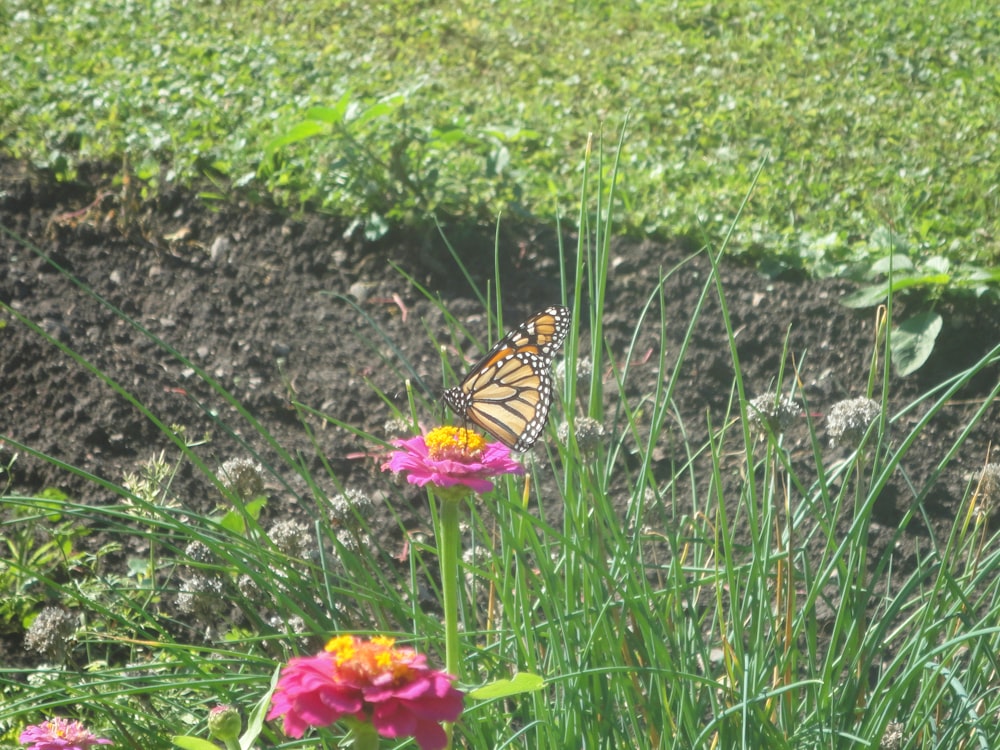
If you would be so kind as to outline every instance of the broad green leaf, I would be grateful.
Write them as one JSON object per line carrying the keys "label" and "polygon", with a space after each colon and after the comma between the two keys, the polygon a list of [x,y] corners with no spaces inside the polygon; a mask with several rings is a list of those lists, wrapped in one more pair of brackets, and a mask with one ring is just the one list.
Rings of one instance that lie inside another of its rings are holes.
{"label": "broad green leaf", "polygon": [[922,264],[922,268],[940,274],[948,274],[951,269],[951,264],[949,260],[942,256],[932,256],[924,261]]}
{"label": "broad green leaf", "polygon": [[888,273],[892,271],[895,279],[897,272],[913,270],[914,266],[912,262],[906,255],[895,254],[894,255],[880,258],[873,263],[869,269],[868,274],[869,278]]}
{"label": "broad green leaf", "polygon": [[[219,522],[222,527],[238,535],[244,535],[246,532],[246,528],[243,514],[235,510],[226,513]],[[263,509],[266,505],[266,498],[258,498],[246,503],[244,507],[245,514],[254,520],[258,520]]]}
{"label": "broad green leaf", "polygon": [[304,116],[306,120],[314,120],[329,123],[338,123],[344,120],[349,106],[351,102],[350,97],[350,92],[345,92],[334,106],[315,106],[307,109]]}
{"label": "broad green leaf", "polygon": [[55,523],[62,519],[62,515],[58,511],[70,497],[60,489],[53,487],[47,487],[38,495],[34,507],[39,510],[53,510],[45,516],[50,523]]}
{"label": "broad green leaf", "polygon": [[402,96],[396,96],[376,103],[364,110],[355,117],[351,119],[351,125],[356,128],[361,126],[373,119],[387,115],[397,109],[404,100]]}
{"label": "broad green leaf", "polygon": [[242,514],[235,511],[228,511],[220,521],[220,526],[234,534],[241,536],[245,534],[246,528]]}
{"label": "broad green leaf", "polygon": [[907,288],[919,286],[929,286],[938,285],[945,286],[950,282],[951,278],[949,274],[924,274],[901,277],[899,278],[894,277],[892,286],[894,291],[898,291]]}
{"label": "broad green leaf", "polygon": [[844,296],[840,301],[843,306],[853,309],[871,307],[880,304],[885,301],[887,294],[887,288],[885,284],[865,287]]}
{"label": "broad green leaf", "polygon": [[[861,288],[850,294],[844,296],[840,303],[849,308],[857,308],[872,307],[885,301],[887,297],[889,286],[884,283]],[[891,287],[894,293],[913,287],[947,285],[951,280],[951,276],[947,274],[924,274],[918,275],[894,276]]]}
{"label": "broad green leaf", "polygon": [[259,520],[261,513],[267,502],[266,498],[258,498],[246,503],[245,507],[247,514],[255,520]]}
{"label": "broad green leaf", "polygon": [[891,344],[892,361],[898,375],[905,376],[913,372],[923,365],[933,350],[934,344],[942,326],[942,319],[939,314],[932,312],[925,312],[906,319],[893,334]]}
{"label": "broad green leaf", "polygon": [[964,281],[976,283],[979,282],[995,282],[1000,283],[1000,268],[969,268],[966,272],[966,277]]}
{"label": "broad green leaf", "polygon": [[544,684],[544,680],[541,676],[531,673],[517,673],[510,679],[497,680],[472,691],[468,695],[475,700],[487,700],[507,697],[518,694],[540,690]]}
{"label": "broad green leaf", "polygon": [[320,134],[325,134],[329,132],[329,125],[319,120],[306,120],[295,125],[283,134],[272,139],[265,147],[265,154],[269,158],[280,149],[286,146],[302,141]]}

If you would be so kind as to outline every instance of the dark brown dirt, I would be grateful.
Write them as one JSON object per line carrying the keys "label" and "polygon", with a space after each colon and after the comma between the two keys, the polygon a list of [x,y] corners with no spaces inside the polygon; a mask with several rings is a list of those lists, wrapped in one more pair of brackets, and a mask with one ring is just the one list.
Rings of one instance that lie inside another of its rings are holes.
{"label": "dark brown dirt", "polygon": [[[245,453],[241,439],[281,472],[281,460],[246,420],[195,372],[199,367],[226,389],[287,451],[315,455],[291,399],[380,437],[391,412],[373,385],[405,409],[404,378],[411,374],[393,349],[433,388],[441,388],[439,356],[427,335],[452,343],[444,319],[392,263],[435,294],[481,340],[488,330],[482,310],[439,236],[398,232],[374,244],[345,234],[347,223],[321,216],[294,217],[244,204],[211,209],[193,193],[167,192],[151,202],[126,202],[99,168],[74,185],[54,184],[10,162],[0,164],[0,221],[82,282],[79,286],[8,234],[0,235],[0,298],[90,363],[166,424],[184,424],[189,436],[212,435],[196,452],[210,467]],[[175,450],[159,428],[110,385],[6,312],[0,334],[0,461],[7,465],[15,451],[11,439],[113,482],[161,450]],[[766,279],[751,269],[726,261],[721,274],[748,396],[772,391],[786,345],[800,368],[810,411],[822,416],[836,401],[864,394],[871,360],[874,314],[839,306],[846,282]],[[734,371],[715,291],[697,322],[674,395],[695,444],[703,441],[707,414],[720,425],[731,401]],[[604,327],[608,351],[621,365],[641,311],[658,278],[692,254],[688,247],[622,240],[613,243]],[[549,229],[502,224],[501,273],[507,324],[560,299],[557,239]],[[999,311],[941,306],[946,326],[932,360],[915,375],[889,383],[892,413],[1000,343]],[[917,539],[931,535],[944,539],[997,430],[995,405],[922,500],[926,512],[909,525],[900,543],[896,576],[903,580]],[[711,267],[703,253],[676,268],[665,284],[667,341],[659,341],[658,317],[640,329],[635,351],[649,360],[633,366],[628,388],[631,397],[652,393],[661,345],[672,365]],[[905,456],[905,471],[918,489],[947,453],[998,376],[995,369],[974,380],[932,423]],[[383,496],[386,478],[378,469],[378,445],[311,418],[319,442],[341,484]],[[46,461],[21,453],[12,469],[10,493],[30,494],[53,486],[91,504],[111,501],[112,495]],[[494,229],[445,228],[480,290],[494,279]],[[877,506],[871,559],[877,559],[915,498],[901,483],[893,483]],[[296,513],[308,488],[292,483],[286,491],[276,486],[270,512]],[[808,467],[812,454],[804,424],[787,438],[793,459]],[[666,435],[655,469],[664,481],[681,449]],[[893,425],[894,440],[902,439],[924,408]],[[461,340],[446,355],[457,371],[470,344]],[[202,512],[211,508],[210,493],[189,492],[188,500]],[[201,486],[197,472],[185,467],[178,489]],[[396,523],[386,518],[386,545],[402,544]],[[732,482],[739,482],[740,456],[732,455]],[[442,413],[440,405],[422,416],[431,425]],[[319,458],[311,458],[308,469],[323,474]],[[411,491],[415,508],[421,508],[422,493]],[[401,517],[425,525],[404,507]],[[143,327],[129,325],[112,305]],[[815,419],[824,446],[823,418]],[[386,334],[380,339],[366,316]],[[609,370],[605,387],[615,391]]]}

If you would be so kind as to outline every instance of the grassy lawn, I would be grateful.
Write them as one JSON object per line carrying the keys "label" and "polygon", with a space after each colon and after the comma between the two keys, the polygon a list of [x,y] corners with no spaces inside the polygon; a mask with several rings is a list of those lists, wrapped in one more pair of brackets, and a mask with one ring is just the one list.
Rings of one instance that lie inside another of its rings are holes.
{"label": "grassy lawn", "polygon": [[[716,264],[725,252],[744,252],[769,269],[797,267],[819,274],[854,274],[895,250],[913,285],[996,284],[997,228],[1000,16],[972,4],[578,3],[288,2],[277,10],[240,2],[8,0],[1,8],[0,150],[72,180],[82,162],[106,160],[151,194],[169,185],[193,186],[211,200],[248,198],[360,220],[370,236],[437,216],[483,222],[587,217],[576,248],[559,247],[560,293],[576,316],[526,324],[467,381],[495,416],[493,436],[526,434],[563,416],[519,462],[455,428],[417,435],[442,407],[398,379],[393,397],[368,380],[366,361],[352,358],[382,411],[415,443],[389,457],[388,428],[371,431],[295,398],[290,376],[288,398],[316,456],[282,445],[207,364],[152,331],[85,283],[58,269],[81,297],[106,309],[153,354],[183,366],[193,404],[248,452],[216,467],[204,441],[130,396],[143,362],[117,378],[72,349],[80,342],[0,299],[0,330],[27,331],[141,412],[170,447],[119,479],[102,479],[32,445],[19,424],[0,424],[0,629],[6,646],[21,634],[36,663],[0,665],[0,750],[62,731],[60,741],[31,749],[92,745],[43,720],[77,718],[119,748],[198,750],[268,748],[370,748],[740,750],[996,748],[1000,742],[1000,531],[1000,463],[964,473],[945,541],[931,533],[940,480],[974,450],[995,414],[1000,347],[904,404],[893,394],[894,341],[918,350],[917,336],[893,319],[861,356],[871,366],[853,398],[813,414],[788,348],[766,394],[745,389],[738,350],[747,329],[731,315]],[[692,238],[713,248],[712,273],[652,270],[626,351],[610,347],[602,329],[615,265],[608,237],[620,233]],[[440,327],[408,355],[364,308],[341,331],[384,349],[371,369],[453,371],[465,323],[413,278]],[[696,431],[678,408],[700,317],[720,314],[719,356],[696,373],[733,368],[725,414],[700,406]],[[353,644],[321,638],[389,635],[453,675],[465,695],[461,717],[411,688],[423,659],[379,640],[357,648],[372,659],[335,664]],[[14,481],[17,455],[93,483],[95,497],[73,498],[54,488],[25,497]],[[702,284],[679,318],[666,316],[667,282],[680,272]],[[373,498],[343,485],[338,461],[369,458]],[[350,434],[371,454],[325,454],[318,425]],[[193,512],[175,487],[193,475],[213,511]],[[400,521],[418,483],[428,492],[419,528]],[[377,543],[373,507],[392,520],[395,547]],[[271,497],[294,501],[308,524],[266,508]],[[904,487],[904,517],[886,518],[882,499]],[[586,213],[620,180],[612,215]],[[452,494],[463,478],[482,482],[486,463],[493,486]],[[911,471],[911,454],[931,442],[941,451]],[[212,725],[218,703],[236,708],[224,732]],[[939,425],[959,415],[968,423],[944,436]],[[303,655],[317,671],[295,686]],[[422,457],[421,472],[390,464]],[[455,279],[472,277],[456,253]],[[727,237],[754,180],[757,189]],[[403,695],[428,716],[409,715]]]}
{"label": "grassy lawn", "polygon": [[[135,3],[59,0],[45,4],[12,0],[0,10],[5,93],[0,104],[0,143],[4,150],[69,176],[81,159],[127,159],[128,169],[156,184],[208,177],[223,190],[234,186],[293,208],[309,206],[366,221],[372,235],[394,222],[423,220],[431,213],[494,221],[498,212],[552,222],[555,212],[574,213],[587,134],[603,135],[610,151],[628,118],[617,225],[623,232],[719,239],[737,210],[762,159],[768,163],[732,244],[733,249],[829,275],[886,248],[886,229],[915,263],[936,255],[988,267],[999,253],[996,123],[1000,120],[1000,18],[973,3],[576,3],[290,2],[276,10],[245,3]],[[302,131],[309,107],[335,107]]]}

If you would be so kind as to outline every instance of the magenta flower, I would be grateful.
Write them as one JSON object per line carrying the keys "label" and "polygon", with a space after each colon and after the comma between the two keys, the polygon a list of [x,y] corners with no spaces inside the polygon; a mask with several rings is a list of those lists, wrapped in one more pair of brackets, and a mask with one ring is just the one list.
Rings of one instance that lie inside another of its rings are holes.
{"label": "magenta flower", "polygon": [[27,746],[29,750],[88,750],[95,745],[108,745],[113,744],[111,740],[96,737],[78,721],[61,718],[55,718],[26,728],[21,734],[19,738],[20,743]]}
{"label": "magenta flower", "polygon": [[427,668],[425,656],[407,648],[395,648],[393,638],[376,637],[368,641],[349,635],[332,638],[324,651],[316,656],[292,658],[283,669],[279,678],[267,720],[283,715],[285,734],[300,739],[309,726],[326,726],[344,718],[371,724],[380,736],[392,738],[412,736],[422,750],[440,750],[446,747],[448,737],[439,722],[454,722],[463,710],[463,693],[452,686],[454,678],[446,673]]}
{"label": "magenta flower", "polygon": [[423,486],[429,483],[439,488],[463,486],[476,493],[487,492],[493,488],[493,482],[488,478],[504,474],[524,474],[524,468],[511,458],[509,449],[499,442],[487,443],[482,436],[463,428],[444,426],[408,440],[398,440],[393,442],[400,450],[394,451],[382,468],[398,473],[405,472],[409,483]]}

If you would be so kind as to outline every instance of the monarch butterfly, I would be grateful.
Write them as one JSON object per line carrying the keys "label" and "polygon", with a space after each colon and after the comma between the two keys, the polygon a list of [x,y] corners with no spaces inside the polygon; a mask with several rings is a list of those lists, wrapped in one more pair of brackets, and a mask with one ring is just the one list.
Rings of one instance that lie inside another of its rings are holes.
{"label": "monarch butterfly", "polygon": [[476,425],[513,450],[524,451],[534,444],[545,425],[553,397],[553,388],[549,365],[570,328],[571,314],[565,306],[551,306],[533,315],[505,336],[475,365],[458,386],[450,388],[443,393],[443,400],[459,416]]}

